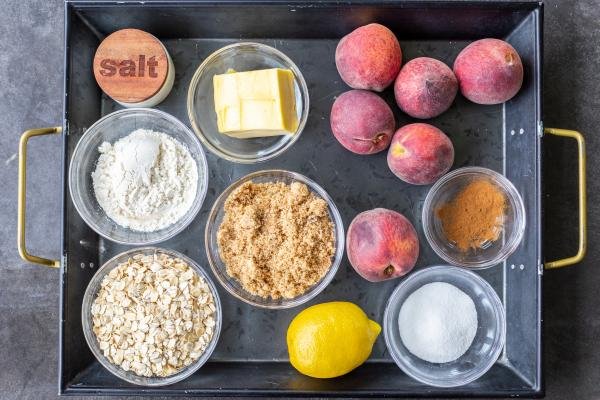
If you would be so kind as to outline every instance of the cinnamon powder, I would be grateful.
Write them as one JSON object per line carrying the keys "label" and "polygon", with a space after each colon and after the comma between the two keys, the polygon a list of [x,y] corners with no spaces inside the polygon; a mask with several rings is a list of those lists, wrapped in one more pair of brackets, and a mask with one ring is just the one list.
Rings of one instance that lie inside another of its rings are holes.
{"label": "cinnamon powder", "polygon": [[502,230],[504,213],[506,208],[506,198],[503,192],[493,183],[483,179],[471,181],[458,193],[455,198],[438,209],[437,214],[441,220],[443,229],[447,239],[456,245],[460,251],[465,252],[471,249],[479,249],[486,243],[497,240]]}

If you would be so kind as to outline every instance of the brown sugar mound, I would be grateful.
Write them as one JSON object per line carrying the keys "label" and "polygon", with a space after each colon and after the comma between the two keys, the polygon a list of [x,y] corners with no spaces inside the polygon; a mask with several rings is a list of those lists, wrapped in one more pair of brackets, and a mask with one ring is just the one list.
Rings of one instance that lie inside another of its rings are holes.
{"label": "brown sugar mound", "polygon": [[459,191],[455,198],[438,209],[437,214],[441,221],[446,238],[457,246],[460,251],[465,252],[471,249],[477,249],[488,243],[498,239],[503,227],[504,214],[506,207],[506,198],[503,192],[494,184],[486,180],[474,180]]}
{"label": "brown sugar mound", "polygon": [[253,294],[265,298],[270,297],[274,299],[298,297],[322,279],[330,267],[335,249],[333,224],[329,215],[327,202],[311,193],[305,184],[295,182],[289,185],[281,182],[273,183],[260,183],[246,182],[230,194],[225,203],[224,209],[225,213],[217,235],[220,256],[226,266],[227,273],[240,282],[244,289]]}

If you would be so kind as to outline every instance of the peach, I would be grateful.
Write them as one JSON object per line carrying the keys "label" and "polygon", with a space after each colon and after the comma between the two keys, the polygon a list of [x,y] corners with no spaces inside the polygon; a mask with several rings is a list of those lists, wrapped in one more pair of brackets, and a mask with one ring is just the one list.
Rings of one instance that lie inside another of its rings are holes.
{"label": "peach", "polygon": [[404,65],[395,81],[394,88],[395,98],[398,105],[405,113],[415,118],[425,119],[435,117],[446,111],[451,105],[454,100],[458,90],[457,80],[451,69],[441,61],[426,57],[422,57],[411,60]]}
{"label": "peach", "polygon": [[498,39],[482,39],[472,43],[460,52],[454,63],[454,72],[458,80],[461,92],[467,99],[479,104],[499,104],[507,101],[517,94],[523,83],[523,66],[520,56],[512,46],[506,42]]}
{"label": "peach", "polygon": [[397,130],[393,137],[387,157],[388,166],[397,177],[406,182],[417,185],[426,185],[434,182],[451,168],[454,160],[454,150],[452,142],[441,130],[431,125],[423,123],[413,123],[405,126]]}
{"label": "peach", "polygon": [[372,282],[376,282],[403,276],[413,268],[419,255],[419,242],[417,234],[413,226],[409,220],[398,212],[382,208],[377,208],[358,214],[351,223],[347,235],[347,253],[350,263],[359,275]]}
{"label": "peach", "polygon": [[337,46],[335,54],[335,62],[339,73],[343,81],[349,86],[355,89],[366,89],[381,92],[394,81],[400,70],[402,58],[401,47],[396,37],[391,30],[380,24],[373,23],[358,28],[342,38]]}
{"label": "peach", "polygon": [[363,90],[351,90],[339,96],[333,104],[330,117],[331,130],[338,141],[347,149],[358,154],[372,154],[384,150],[388,147],[395,129],[395,120],[392,110],[384,100],[374,93]]}

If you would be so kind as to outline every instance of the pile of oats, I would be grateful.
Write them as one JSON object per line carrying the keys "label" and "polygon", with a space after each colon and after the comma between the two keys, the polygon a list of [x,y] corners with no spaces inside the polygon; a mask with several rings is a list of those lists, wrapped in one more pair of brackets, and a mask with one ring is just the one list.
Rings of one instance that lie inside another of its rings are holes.
{"label": "pile of oats", "polygon": [[99,292],[91,307],[93,327],[100,348],[109,361],[127,371],[146,377],[166,377],[191,364],[203,354],[212,338],[216,323],[216,308],[214,299],[207,283],[183,260],[161,253],[146,255],[140,253],[135,255],[126,262],[120,264],[104,277]]}

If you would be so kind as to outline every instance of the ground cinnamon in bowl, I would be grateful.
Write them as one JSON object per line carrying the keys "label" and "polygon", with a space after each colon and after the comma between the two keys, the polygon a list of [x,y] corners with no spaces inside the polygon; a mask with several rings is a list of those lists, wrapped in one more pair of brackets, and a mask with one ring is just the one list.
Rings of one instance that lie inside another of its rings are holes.
{"label": "ground cinnamon in bowl", "polygon": [[449,241],[455,244],[460,251],[465,252],[471,249],[475,250],[484,246],[488,243],[497,240],[502,232],[504,216],[507,204],[506,196],[498,186],[486,179],[477,179],[472,181],[459,191],[453,199],[439,208],[436,212],[441,221],[444,234]]}
{"label": "ground cinnamon in bowl", "polygon": [[280,182],[255,183],[250,181],[244,183],[229,195],[224,206],[224,216],[217,234],[219,254],[226,267],[227,274],[237,280],[245,290],[259,297],[277,299],[281,298],[290,299],[302,295],[321,280],[330,268],[335,250],[334,225],[329,214],[327,202],[310,191],[307,185],[299,182],[288,184]]}

